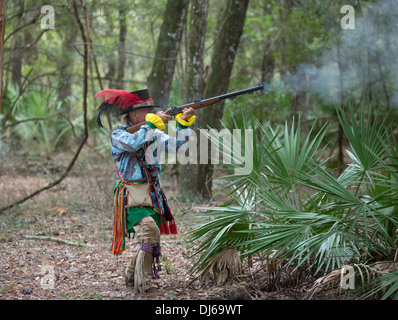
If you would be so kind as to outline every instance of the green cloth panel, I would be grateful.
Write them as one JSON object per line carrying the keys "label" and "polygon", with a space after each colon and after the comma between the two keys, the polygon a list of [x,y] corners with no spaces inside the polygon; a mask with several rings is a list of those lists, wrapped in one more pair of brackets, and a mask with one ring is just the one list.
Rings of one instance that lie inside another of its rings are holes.
{"label": "green cloth panel", "polygon": [[157,225],[160,230],[160,214],[156,213],[152,208],[148,207],[128,207],[127,210],[127,230],[132,233],[134,233],[135,232],[133,226],[139,221],[140,221],[146,217],[150,216],[153,218]]}

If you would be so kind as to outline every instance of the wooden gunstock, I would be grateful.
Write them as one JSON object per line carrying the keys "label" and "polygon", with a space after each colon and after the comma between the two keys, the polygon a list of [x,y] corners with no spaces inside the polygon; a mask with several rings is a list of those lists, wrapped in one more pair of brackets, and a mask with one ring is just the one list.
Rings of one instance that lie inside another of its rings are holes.
{"label": "wooden gunstock", "polygon": [[127,128],[127,132],[131,133],[132,134],[138,131],[141,127],[141,126],[145,124],[146,123],[145,121],[140,123],[139,123]]}

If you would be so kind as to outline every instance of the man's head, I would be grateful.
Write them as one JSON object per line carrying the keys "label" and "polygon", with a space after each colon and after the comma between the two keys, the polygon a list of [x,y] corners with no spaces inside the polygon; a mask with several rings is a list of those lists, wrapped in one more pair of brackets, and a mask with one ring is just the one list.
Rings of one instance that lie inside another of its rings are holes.
{"label": "man's head", "polygon": [[128,117],[131,122],[135,124],[142,122],[144,122],[147,114],[150,113],[154,113],[155,111],[156,110],[152,107],[148,108],[143,108],[131,111],[128,113]]}
{"label": "man's head", "polygon": [[128,119],[134,123],[143,122],[147,113],[154,112],[155,109],[160,107],[155,105],[151,97],[150,98],[149,90],[145,89],[132,92],[128,92],[123,90],[105,89],[98,93],[95,97],[103,101],[98,109],[97,124],[102,127],[101,118],[102,115],[113,115],[117,116],[126,115]]}

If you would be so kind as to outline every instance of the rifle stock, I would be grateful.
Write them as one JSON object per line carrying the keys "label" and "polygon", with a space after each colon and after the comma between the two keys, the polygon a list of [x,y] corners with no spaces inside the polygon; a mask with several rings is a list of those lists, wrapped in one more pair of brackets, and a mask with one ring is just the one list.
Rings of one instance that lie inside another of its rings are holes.
{"label": "rifle stock", "polygon": [[[256,91],[264,89],[264,83],[259,84],[259,85],[238,91],[202,100],[196,101],[177,107],[174,106],[167,110],[166,109],[166,114],[172,116],[181,113],[183,109],[191,107],[195,109],[203,108],[217,103],[223,100],[230,98],[235,98],[240,95],[247,94],[251,94]],[[127,128],[127,132],[132,133],[137,132],[143,124],[147,123],[145,122],[138,123],[132,126]]]}
{"label": "rifle stock", "polygon": [[146,122],[145,121],[134,125],[127,128],[127,132],[131,133],[132,134],[138,131],[142,125],[144,125]]}

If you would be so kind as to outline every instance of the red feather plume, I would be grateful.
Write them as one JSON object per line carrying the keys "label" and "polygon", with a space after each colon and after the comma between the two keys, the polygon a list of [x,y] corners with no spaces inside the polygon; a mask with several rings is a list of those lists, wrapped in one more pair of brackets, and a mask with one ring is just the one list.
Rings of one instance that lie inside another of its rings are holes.
{"label": "red feather plume", "polygon": [[125,110],[132,106],[143,102],[137,94],[133,94],[123,90],[105,89],[96,94],[94,98],[99,99],[111,105],[116,105],[123,110]]}

